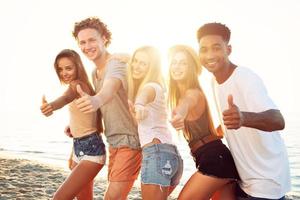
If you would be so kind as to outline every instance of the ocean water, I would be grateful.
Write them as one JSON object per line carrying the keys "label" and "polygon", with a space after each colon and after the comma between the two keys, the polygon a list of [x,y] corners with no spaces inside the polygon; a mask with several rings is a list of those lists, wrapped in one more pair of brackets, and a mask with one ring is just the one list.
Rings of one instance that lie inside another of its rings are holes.
{"label": "ocean water", "polygon": [[[23,158],[38,160],[48,163],[56,164],[67,169],[67,160],[70,154],[72,142],[72,139],[64,135],[62,126],[52,127],[54,126],[48,127],[44,124],[41,126],[36,126],[29,131],[21,130],[10,132],[1,133],[0,148],[0,152],[5,153],[16,154]],[[282,136],[285,141],[289,157],[292,185],[292,190],[288,194],[291,199],[300,199],[300,147],[299,143],[300,117],[297,113],[290,113],[286,119],[286,127],[284,131],[282,131]],[[184,172],[180,184],[181,188],[189,178],[195,171],[195,165],[189,153],[188,147],[185,141],[182,137],[178,137],[178,148],[184,160]],[[107,167],[103,167],[105,168],[97,175],[106,178]]]}

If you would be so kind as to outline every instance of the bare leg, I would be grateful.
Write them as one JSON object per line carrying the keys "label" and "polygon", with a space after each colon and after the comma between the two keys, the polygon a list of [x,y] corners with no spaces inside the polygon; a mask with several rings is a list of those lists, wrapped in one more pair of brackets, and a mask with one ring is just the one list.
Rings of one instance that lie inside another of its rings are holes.
{"label": "bare leg", "polygon": [[169,186],[168,189],[169,187],[168,196],[173,192],[177,185],[175,186]]}
{"label": "bare leg", "polygon": [[[64,182],[59,188],[54,195],[53,199],[56,200],[71,200],[88,185],[92,185],[89,183],[92,182],[94,178],[101,169],[102,169],[103,165],[88,161],[82,160],[73,168],[71,173]],[[92,196],[89,196],[84,199],[92,199],[93,193],[89,192]],[[91,190],[90,187],[89,190]]]}
{"label": "bare leg", "polygon": [[220,192],[220,196],[219,200],[234,200],[236,199],[235,194],[235,192],[236,182],[231,182],[227,184],[219,190]]}
{"label": "bare leg", "polygon": [[92,180],[91,182],[87,183],[87,185],[76,195],[77,199],[78,200],[93,200],[93,191],[94,181]]}
{"label": "bare leg", "polygon": [[154,200],[152,199],[159,200],[166,200],[168,196],[169,192],[169,187],[163,187],[158,185],[148,184],[142,184],[141,187],[142,195],[142,199],[145,200]]}
{"label": "bare leg", "polygon": [[104,200],[126,200],[129,193],[133,185],[134,181],[126,181],[122,182],[110,182],[108,186],[107,190],[104,197]]}
{"label": "bare leg", "polygon": [[202,174],[198,172],[195,172],[190,178],[183,188],[179,195],[178,199],[181,200],[209,200],[217,190],[221,188],[231,181],[232,180],[226,179],[221,179],[208,176]]}

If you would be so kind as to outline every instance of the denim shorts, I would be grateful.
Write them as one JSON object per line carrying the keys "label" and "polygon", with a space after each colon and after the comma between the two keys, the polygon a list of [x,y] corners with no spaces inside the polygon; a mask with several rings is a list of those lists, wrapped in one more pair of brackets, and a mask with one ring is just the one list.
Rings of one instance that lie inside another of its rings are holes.
{"label": "denim shorts", "polygon": [[105,146],[101,137],[98,132],[94,132],[96,133],[89,134],[89,135],[78,138],[74,138],[73,141],[73,160],[78,163],[82,160],[87,160],[101,164],[105,164],[106,154]]}
{"label": "denim shorts", "polygon": [[141,180],[142,184],[151,184],[163,186],[174,186],[178,185],[183,172],[183,161],[175,145],[168,144],[162,143],[164,144],[156,144],[143,148],[142,153],[143,157],[142,161],[141,174]]}

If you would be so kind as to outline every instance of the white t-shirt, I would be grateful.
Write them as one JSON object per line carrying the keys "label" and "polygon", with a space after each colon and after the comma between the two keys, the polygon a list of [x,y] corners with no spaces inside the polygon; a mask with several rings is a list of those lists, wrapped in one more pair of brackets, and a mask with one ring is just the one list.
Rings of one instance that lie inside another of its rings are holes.
{"label": "white t-shirt", "polygon": [[[240,187],[250,196],[265,198],[272,198],[276,199],[285,195],[285,193],[289,191],[291,186],[288,158],[285,145],[278,131],[267,132],[252,128],[242,127],[237,130],[226,130],[225,137],[232,154],[241,179]],[[232,95],[234,104],[239,107],[240,111],[251,112],[262,112],[271,109],[277,109],[275,105],[268,95],[265,87],[261,79],[253,72],[247,68],[241,67],[237,67],[229,78],[225,82],[220,85],[216,84],[216,89],[220,101],[220,105],[222,112],[228,108],[228,104],[227,99],[230,94]]]}
{"label": "white t-shirt", "polygon": [[144,87],[149,86],[153,87],[156,93],[154,101],[146,105],[145,109],[146,108],[148,112],[148,116],[138,124],[138,130],[141,146],[143,146],[148,143],[149,143],[154,139],[152,138],[156,138],[158,139],[163,143],[173,144],[172,136],[171,132],[169,128],[167,110],[166,99],[165,94],[166,96],[166,92],[164,90],[158,83],[151,82],[146,84],[145,83]]}

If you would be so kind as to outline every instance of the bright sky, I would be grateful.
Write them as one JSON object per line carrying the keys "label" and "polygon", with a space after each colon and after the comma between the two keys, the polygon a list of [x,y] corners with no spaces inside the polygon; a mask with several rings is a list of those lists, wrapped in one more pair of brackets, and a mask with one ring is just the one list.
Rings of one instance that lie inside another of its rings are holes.
{"label": "bright sky", "polygon": [[[299,90],[300,81],[298,77],[300,65],[299,52],[300,38],[300,1],[294,0],[263,0],[242,1],[200,0],[118,0],[86,0],[82,1],[70,0],[66,1],[58,0],[45,1],[33,0],[20,1],[12,0],[0,2],[1,50],[0,87],[1,91],[0,102],[1,107],[0,116],[2,133],[4,125],[4,130],[34,130],[34,124],[43,124],[46,120],[40,115],[39,107],[43,93],[50,100],[58,96],[62,90],[53,68],[53,61],[56,54],[64,48],[71,48],[80,52],[75,41],[70,34],[75,22],[90,16],[97,16],[105,22],[113,34],[113,40],[109,52],[124,52],[131,53],[138,47],[146,44],[158,47],[164,56],[168,48],[177,43],[187,44],[197,49],[196,30],[205,23],[217,21],[227,24],[232,32],[231,43],[233,47],[231,58],[234,63],[251,68],[262,77],[274,101],[285,114],[295,110],[300,114],[299,103],[300,99]],[[67,121],[67,116],[61,112],[57,112],[56,116],[50,120],[53,126],[61,129]],[[94,66],[84,58],[86,69],[90,73]]]}

